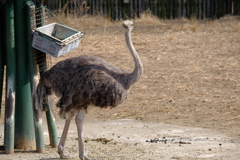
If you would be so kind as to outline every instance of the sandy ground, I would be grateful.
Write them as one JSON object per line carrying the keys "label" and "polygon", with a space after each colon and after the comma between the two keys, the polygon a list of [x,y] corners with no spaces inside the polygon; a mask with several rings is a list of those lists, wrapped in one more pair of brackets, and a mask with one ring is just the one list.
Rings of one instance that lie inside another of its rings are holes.
{"label": "sandy ground", "polygon": [[[240,115],[239,100],[240,86],[239,82],[240,76],[239,68],[240,64],[240,17],[227,17],[214,21],[181,20],[151,21],[134,21],[135,25],[132,35],[133,43],[141,58],[144,66],[144,73],[141,79],[132,89],[128,100],[120,106],[114,109],[107,109],[89,108],[84,129],[84,136],[86,140],[86,150],[89,156],[103,160],[120,160],[124,159],[131,160],[183,159],[226,159],[235,160],[240,159],[239,149],[240,145]],[[105,22],[88,26],[81,22],[68,23],[70,27],[86,32],[79,48],[57,59],[51,58],[52,64],[67,58],[82,55],[96,55],[121,68],[131,71],[134,65],[125,44],[123,30],[120,22],[115,24],[105,21]],[[48,146],[47,133],[46,129],[46,153],[38,154],[33,151],[18,151],[12,155],[6,155],[0,152],[0,159],[58,159],[57,150]],[[76,128],[73,123],[68,138],[66,151],[76,160],[78,153]],[[56,120],[60,137],[64,122],[57,117]],[[3,144],[3,134],[1,134],[0,140]]]}
{"label": "sandy ground", "polygon": [[[239,140],[234,140],[218,131],[207,129],[192,127],[186,127],[177,125],[173,125],[161,123],[151,123],[133,120],[131,119],[120,119],[122,120],[100,121],[94,121],[86,122],[84,127],[86,151],[89,156],[103,160],[123,160],[121,159],[134,160],[145,159],[150,160],[169,159],[175,160],[183,159],[181,160],[208,159],[240,159],[239,146],[240,148]],[[46,152],[42,154],[25,151],[16,151],[16,153],[12,155],[0,154],[1,159],[39,159],[43,160],[52,159],[58,159],[57,149],[46,145]],[[66,153],[72,157],[69,159],[78,159],[77,136],[77,131],[74,123],[72,123],[69,131],[68,140],[66,146]],[[64,121],[57,121],[58,134],[61,135],[61,129],[64,125]],[[44,131],[45,139],[45,143],[49,144],[48,133]]]}

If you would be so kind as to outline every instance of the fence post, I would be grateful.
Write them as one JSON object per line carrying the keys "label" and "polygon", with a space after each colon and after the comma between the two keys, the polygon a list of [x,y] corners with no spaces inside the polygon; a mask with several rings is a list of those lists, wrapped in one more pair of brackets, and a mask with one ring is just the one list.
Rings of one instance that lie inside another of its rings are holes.
{"label": "fence post", "polygon": [[169,2],[170,6],[169,10],[170,12],[169,16],[171,16],[168,18],[173,19],[174,17],[174,7],[173,9],[174,4],[173,0],[170,0]]}
{"label": "fence post", "polygon": [[[4,64],[5,66],[4,62],[3,47],[2,45],[4,41],[3,38],[4,37],[3,34],[4,30],[3,32],[3,25],[0,25],[0,35],[3,35],[0,38],[0,116],[1,118],[2,106],[1,108],[2,100],[3,87],[4,71]],[[2,8],[5,6],[1,5],[3,6],[0,6],[0,23],[3,24],[4,24],[4,22],[5,18],[3,18],[4,12],[3,14],[4,9]]]}
{"label": "fence post", "polygon": [[210,17],[211,15],[211,9],[210,4],[210,0],[207,0],[207,17]]}
{"label": "fence post", "polygon": [[[159,3],[159,0],[157,4],[158,6],[158,16],[159,18],[163,18],[163,11],[162,2],[160,1]],[[146,3],[146,8],[148,8],[147,6],[149,5],[147,4]],[[150,9],[151,8],[149,8],[149,9]]]}
{"label": "fence post", "polygon": [[207,18],[206,17],[206,0],[203,0],[203,19]]}
{"label": "fence post", "polygon": [[195,18],[199,18],[199,7],[198,9],[199,0],[195,0],[194,3],[194,8]]}
{"label": "fence post", "polygon": [[93,15],[96,15],[96,9],[95,0],[93,0],[92,3],[92,9]]}
{"label": "fence post", "polygon": [[6,78],[6,102],[5,107],[6,105],[5,116],[5,145],[6,143],[5,153],[10,154],[14,153],[14,135],[15,117],[14,119],[15,111],[15,96],[16,70],[15,49],[15,45],[14,24],[14,4],[11,2],[7,2],[5,6],[6,12],[5,26],[6,28],[6,53],[7,57]]}
{"label": "fence post", "polygon": [[103,0],[104,6],[104,14],[107,15],[108,15],[107,12],[108,11],[107,8],[107,0]]}
{"label": "fence post", "polygon": [[[57,143],[58,143],[56,127],[55,123],[55,119],[51,111],[49,110],[53,108],[51,105],[52,105],[51,97],[49,96],[50,97],[46,100],[48,103],[46,107],[47,108],[46,115],[48,127],[49,134],[50,144],[52,147],[57,147]],[[40,76],[47,70],[46,59],[46,54],[41,52],[39,53],[42,58],[38,61],[39,67]],[[43,11],[41,11],[40,17],[41,21],[37,27],[39,27],[43,25],[44,24],[42,20],[44,16],[41,15],[45,12]],[[38,3],[37,6],[39,8],[41,8],[41,4]]]}
{"label": "fence post", "polygon": [[123,1],[121,0],[119,2],[119,19],[122,19],[123,7]]}
{"label": "fence post", "polygon": [[[138,18],[141,18],[142,8],[142,0],[138,0]],[[156,5],[157,8],[157,1],[155,5]],[[157,12],[156,15],[157,17]]]}
{"label": "fence post", "polygon": [[224,15],[223,12],[223,1],[221,0],[219,0],[218,6],[219,10],[219,18],[223,16]]}
{"label": "fence post", "polygon": [[186,12],[186,17],[190,18],[190,1],[188,0],[187,3],[187,12],[186,10],[187,14]]}
{"label": "fence post", "polygon": [[29,72],[27,56],[27,50],[26,46],[27,40],[26,38],[28,29],[27,30],[28,25],[26,25],[26,14],[27,8],[26,4],[27,0],[15,0],[15,5],[14,9],[15,13],[15,35],[18,35],[15,37],[16,49],[17,72],[16,91],[16,112],[15,116],[16,120],[15,131],[15,148],[20,149],[34,148],[35,144],[34,126],[33,121],[33,114],[32,105],[31,92]]}
{"label": "fence post", "polygon": [[223,16],[227,14],[227,10],[226,5],[227,7],[226,3],[226,0],[223,0]]}
{"label": "fence post", "polygon": [[119,10],[118,5],[118,0],[115,0],[115,19],[118,20],[119,20],[118,15],[118,8]]}
{"label": "fence post", "polygon": [[233,15],[237,15],[238,13],[238,3],[240,3],[236,0],[233,1],[233,6],[234,10]]}
{"label": "fence post", "polygon": [[[36,147],[36,151],[39,153],[43,153],[44,151],[44,139],[42,125],[42,111],[35,107],[35,93],[38,83],[38,75],[36,57],[34,53],[33,54],[33,49],[31,45],[32,40],[32,36],[31,31],[30,29],[27,33],[28,33],[27,39],[28,39],[27,47],[28,51],[28,58],[30,74],[31,88],[33,107],[34,123],[35,129]],[[31,17],[30,14],[30,13],[35,13],[36,12],[34,3],[29,1],[27,4],[28,6],[28,11],[29,13],[27,17],[29,28],[28,26],[29,30],[31,27],[31,21],[34,22],[34,26],[36,26],[36,18],[35,14],[32,14],[35,16]]]}
{"label": "fence post", "polygon": [[201,19],[202,19],[202,0],[199,0],[198,7],[199,13],[198,11],[199,15],[198,18]]}
{"label": "fence post", "polygon": [[183,18],[186,18],[186,0],[183,0],[182,5],[182,14]]}
{"label": "fence post", "polygon": [[238,0],[237,5],[237,15],[240,15],[240,2]]}
{"label": "fence post", "polygon": [[166,13],[167,11],[166,15],[167,19],[170,19],[170,1],[168,0],[166,2]]}
{"label": "fence post", "polygon": [[182,17],[181,12],[182,12],[181,7],[182,7],[181,0],[178,0],[179,9],[178,12],[178,18],[180,19]]}
{"label": "fence post", "polygon": [[131,20],[133,17],[133,0],[130,0],[130,14],[129,12],[130,15]]}
{"label": "fence post", "polygon": [[[47,121],[49,134],[50,144],[53,147],[57,147],[58,142],[56,126],[55,125],[55,121],[54,117],[52,113],[54,112],[50,110],[54,107],[50,106],[51,104],[52,106],[52,101],[51,97],[47,97],[49,98],[46,100],[48,103],[49,104],[45,104],[47,109],[46,114]],[[44,58],[42,57],[41,61],[39,61],[40,65],[39,63],[39,68],[41,68],[40,75],[41,77],[42,75],[47,69],[46,62],[46,58]],[[41,53],[43,57],[44,56],[47,56],[43,54],[45,53]]]}
{"label": "fence post", "polygon": [[226,0],[226,14],[231,14],[231,6],[230,8],[231,1],[230,0]]}
{"label": "fence post", "polygon": [[100,0],[100,5],[99,3],[100,7],[99,9],[100,11],[100,15],[103,15],[103,0]]}
{"label": "fence post", "polygon": [[153,3],[152,7],[153,5],[152,9],[153,15],[157,15],[157,1],[155,0],[153,2]]}
{"label": "fence post", "polygon": [[218,4],[219,4],[218,0],[215,0],[215,12],[216,18],[219,18],[219,8]]}

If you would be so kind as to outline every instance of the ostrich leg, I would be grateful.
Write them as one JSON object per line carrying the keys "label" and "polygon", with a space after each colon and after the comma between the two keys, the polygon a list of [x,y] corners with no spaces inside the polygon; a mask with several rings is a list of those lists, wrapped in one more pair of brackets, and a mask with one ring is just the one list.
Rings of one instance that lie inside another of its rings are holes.
{"label": "ostrich leg", "polygon": [[62,135],[58,146],[58,152],[60,156],[61,159],[66,159],[70,157],[68,156],[67,156],[62,152],[64,152],[64,148],[66,140],[67,134],[69,129],[70,123],[74,115],[75,114],[71,114],[71,116],[66,120],[63,132],[62,131]]}
{"label": "ostrich leg", "polygon": [[83,133],[83,127],[84,119],[86,112],[86,110],[80,110],[76,116],[75,122],[76,122],[78,132],[78,136],[79,152],[79,158],[82,160],[98,160],[96,159],[92,159],[87,157],[84,151]]}

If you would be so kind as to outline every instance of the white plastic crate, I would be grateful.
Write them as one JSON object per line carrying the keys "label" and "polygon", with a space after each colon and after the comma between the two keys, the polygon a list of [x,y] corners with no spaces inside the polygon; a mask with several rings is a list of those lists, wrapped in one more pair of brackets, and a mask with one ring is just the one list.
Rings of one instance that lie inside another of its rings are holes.
{"label": "white plastic crate", "polygon": [[41,51],[54,57],[58,57],[67,53],[78,47],[80,41],[84,34],[81,32],[68,27],[57,23],[51,23],[53,24],[46,25],[42,27],[40,27],[33,31],[33,36],[32,47],[33,47]]}

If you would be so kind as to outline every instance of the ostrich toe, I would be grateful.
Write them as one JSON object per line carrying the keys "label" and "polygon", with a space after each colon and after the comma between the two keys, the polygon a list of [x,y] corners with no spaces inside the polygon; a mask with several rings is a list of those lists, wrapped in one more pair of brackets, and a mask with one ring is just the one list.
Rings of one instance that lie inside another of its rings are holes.
{"label": "ostrich toe", "polygon": [[63,153],[59,153],[61,159],[67,159],[71,158],[70,155],[66,155]]}

